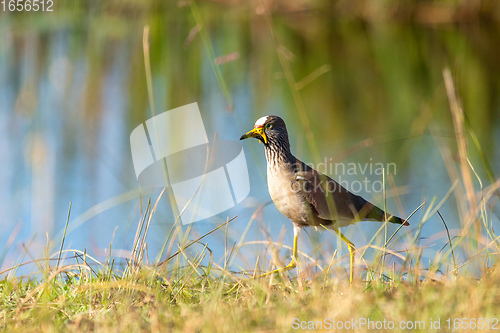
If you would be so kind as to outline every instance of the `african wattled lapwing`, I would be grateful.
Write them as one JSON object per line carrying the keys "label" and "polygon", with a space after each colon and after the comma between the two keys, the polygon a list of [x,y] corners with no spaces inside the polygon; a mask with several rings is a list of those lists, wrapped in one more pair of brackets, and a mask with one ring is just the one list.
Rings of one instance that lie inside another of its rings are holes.
{"label": "african wattled lapwing", "polygon": [[398,224],[409,225],[408,222],[398,217],[387,214],[381,209],[361,197],[350,192],[328,176],[322,174],[298,159],[291,153],[287,129],[284,120],[277,116],[266,116],[257,120],[252,130],[241,136],[240,140],[252,137],[258,139],[264,144],[267,163],[267,175],[268,189],[271,197],[278,210],[293,222],[294,238],[292,261],[284,267],[262,275],[263,276],[296,268],[297,260],[297,247],[298,237],[302,229],[307,226],[324,227],[334,230],[348,246],[350,254],[350,281],[353,281],[354,249],[354,244],[343,235],[338,229],[359,221],[369,220],[382,222],[386,221]]}

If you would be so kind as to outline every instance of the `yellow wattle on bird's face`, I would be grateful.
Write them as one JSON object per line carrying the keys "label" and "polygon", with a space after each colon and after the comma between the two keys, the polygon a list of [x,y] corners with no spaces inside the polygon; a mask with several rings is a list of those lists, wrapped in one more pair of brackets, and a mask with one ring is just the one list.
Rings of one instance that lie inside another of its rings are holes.
{"label": "yellow wattle on bird's face", "polygon": [[268,143],[267,137],[265,133],[265,129],[263,125],[256,125],[254,129],[251,130],[245,134],[240,137],[240,140],[246,139],[252,137],[258,138],[260,142],[264,141],[264,145]]}

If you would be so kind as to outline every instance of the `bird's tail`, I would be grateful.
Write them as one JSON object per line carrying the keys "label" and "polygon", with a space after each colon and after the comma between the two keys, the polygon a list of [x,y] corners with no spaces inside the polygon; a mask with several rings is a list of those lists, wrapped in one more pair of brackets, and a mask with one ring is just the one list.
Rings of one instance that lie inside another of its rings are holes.
{"label": "bird's tail", "polygon": [[389,222],[397,224],[403,224],[405,226],[409,226],[409,223],[407,221],[400,218],[396,216],[392,216],[389,220]]}
{"label": "bird's tail", "polygon": [[373,219],[377,221],[385,221],[387,215],[387,217],[389,217],[388,221],[392,223],[406,225],[404,226],[409,226],[409,223],[405,220],[404,220],[399,217],[395,216],[391,216],[390,214],[386,214],[383,210],[375,206],[373,206],[373,207],[366,216],[366,218],[371,219]]}

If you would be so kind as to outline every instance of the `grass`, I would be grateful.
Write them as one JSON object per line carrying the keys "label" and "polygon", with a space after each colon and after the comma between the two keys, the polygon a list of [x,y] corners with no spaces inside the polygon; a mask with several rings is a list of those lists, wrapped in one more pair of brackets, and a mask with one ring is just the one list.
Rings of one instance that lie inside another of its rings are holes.
{"label": "grass", "polygon": [[[114,267],[113,262],[101,263],[85,254],[75,251],[72,259],[75,263],[63,265],[56,271],[53,259],[41,260],[40,278],[6,277],[0,283],[0,320],[2,328],[7,331],[135,331],[206,331],[210,332],[267,330],[290,331],[293,325],[304,325],[309,329],[328,317],[343,322],[368,318],[373,322],[393,321],[396,326],[403,322],[407,325],[426,325],[415,331],[427,332],[430,328],[430,322],[440,319],[442,328],[446,327],[449,317],[453,326],[455,318],[489,318],[490,326],[498,315],[500,288],[500,267],[485,268],[476,279],[464,274],[443,274],[439,279],[428,270],[422,277],[421,265],[411,265],[409,259],[405,269],[399,270],[389,267],[381,267],[374,262],[364,272],[378,268],[379,274],[365,274],[365,280],[349,285],[343,273],[333,265],[316,274],[304,269],[298,276],[279,276],[258,280],[226,271],[211,259],[206,266],[200,264],[209,251],[208,247],[193,256],[187,255],[184,246],[161,267],[129,263],[124,269]],[[363,326],[357,332],[369,331],[368,326]],[[188,265],[181,265],[181,256],[185,259]]]}
{"label": "grass", "polygon": [[[414,327],[411,331],[428,332],[440,322],[441,331],[478,324],[499,327],[496,323],[500,306],[500,268],[497,263],[499,241],[492,229],[486,231],[488,242],[478,242],[474,230],[452,238],[445,222],[438,209],[440,204],[430,203],[418,224],[413,220],[413,243],[407,243],[405,251],[396,251],[390,241],[399,237],[398,230],[380,244],[376,244],[377,235],[387,229],[383,223],[368,245],[357,249],[357,263],[356,280],[352,285],[348,283],[346,271],[335,251],[329,264],[324,266],[311,256],[303,253],[296,272],[255,280],[253,270],[236,272],[227,267],[236,250],[227,246],[222,266],[219,259],[212,257],[208,239],[214,233],[227,233],[232,219],[198,238],[183,242],[171,233],[166,242],[171,250],[176,243],[179,249],[160,264],[150,264],[148,259],[146,236],[155,209],[150,200],[138,224],[130,258],[119,264],[111,256],[100,262],[83,251],[61,249],[44,259],[24,262],[38,267],[38,273],[31,277],[23,277],[9,274],[0,281],[0,325],[3,330],[11,332],[80,331],[153,332],[176,331],[230,332],[239,331],[293,331],[295,327],[310,331],[316,328],[328,329],[333,325],[357,325],[357,332],[374,331],[391,331],[390,327]],[[439,215],[447,232],[447,241],[429,264],[421,259],[425,246],[420,244],[419,231],[434,213]],[[474,254],[465,258],[459,255],[472,247],[478,248]],[[364,256],[368,249],[375,249],[377,254],[372,260]],[[193,244],[202,244],[202,250],[191,251]],[[494,190],[494,186],[484,189],[484,196]],[[477,206],[486,209],[486,205],[481,198]],[[479,216],[489,216],[485,210]],[[16,271],[18,265],[8,271]]]}
{"label": "grass", "polygon": [[[329,329],[354,325],[356,332],[380,331],[468,331],[470,327],[483,327],[482,331],[498,329],[500,301],[500,267],[497,261],[499,240],[488,223],[479,224],[478,228],[466,228],[472,225],[462,220],[463,234],[451,238],[445,219],[438,210],[442,203],[429,203],[419,221],[411,217],[414,232],[404,251],[393,250],[391,241],[399,236],[398,229],[390,237],[386,234],[381,244],[376,244],[377,235],[387,230],[384,223],[367,245],[357,249],[356,281],[351,285],[336,251],[325,268],[312,256],[301,253],[297,272],[257,279],[253,271],[234,272],[228,267],[236,248],[227,246],[222,265],[213,257],[207,240],[214,233],[227,233],[234,218],[195,239],[189,240],[189,234],[177,239],[173,231],[165,242],[171,250],[176,243],[179,249],[159,264],[149,264],[146,238],[151,220],[163,191],[154,205],[149,201],[144,213],[139,220],[130,258],[118,265],[109,255],[103,263],[81,251],[61,249],[44,259],[28,261],[23,264],[37,265],[38,273],[32,277],[21,277],[11,273],[0,280],[0,327],[9,332],[100,331],[128,332],[147,331],[155,332],[174,331],[190,332],[283,331]],[[446,242],[430,263],[423,263],[422,253],[425,248],[420,242],[420,232],[424,224],[435,214],[439,216],[447,233]],[[487,203],[499,186],[498,182],[482,190],[475,204],[481,212],[476,222],[488,222]],[[364,255],[368,249],[376,249],[376,256],[370,259]],[[471,248],[477,251],[467,258],[457,254],[466,252]],[[202,244],[202,250],[191,251],[193,244]],[[477,236],[476,229],[487,236]],[[7,271],[16,271],[18,265]],[[242,242],[237,249],[248,244]]]}

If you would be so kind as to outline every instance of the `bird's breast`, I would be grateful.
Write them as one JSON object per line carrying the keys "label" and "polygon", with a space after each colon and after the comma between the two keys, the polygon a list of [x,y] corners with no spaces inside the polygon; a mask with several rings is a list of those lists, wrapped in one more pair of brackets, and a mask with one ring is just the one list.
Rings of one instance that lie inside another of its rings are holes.
{"label": "bird's breast", "polygon": [[267,175],[268,187],[271,198],[279,211],[294,222],[300,224],[308,224],[307,220],[310,215],[310,207],[301,194],[293,190],[292,181],[294,176],[293,172],[276,172],[268,169]]}

